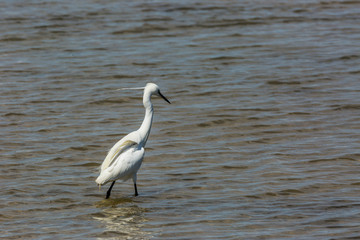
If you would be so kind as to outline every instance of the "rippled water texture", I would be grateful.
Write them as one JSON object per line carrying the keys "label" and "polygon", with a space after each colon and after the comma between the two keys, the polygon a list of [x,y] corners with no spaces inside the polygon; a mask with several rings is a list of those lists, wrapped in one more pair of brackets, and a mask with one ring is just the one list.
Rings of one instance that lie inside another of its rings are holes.
{"label": "rippled water texture", "polygon": [[[360,2],[335,0],[259,1],[84,1],[2,0],[0,4],[0,155],[0,234],[5,239],[275,239],[358,239],[360,235],[360,81]],[[110,147],[125,134],[138,128],[144,116],[141,91],[114,91],[119,88],[144,86],[146,82],[156,82],[172,104],[168,104],[160,98],[154,97],[155,115],[152,131],[147,145],[146,156],[138,175],[139,197],[133,197],[132,181],[115,184],[110,200],[104,199],[108,184],[99,191],[94,181],[98,174],[98,168]]]}

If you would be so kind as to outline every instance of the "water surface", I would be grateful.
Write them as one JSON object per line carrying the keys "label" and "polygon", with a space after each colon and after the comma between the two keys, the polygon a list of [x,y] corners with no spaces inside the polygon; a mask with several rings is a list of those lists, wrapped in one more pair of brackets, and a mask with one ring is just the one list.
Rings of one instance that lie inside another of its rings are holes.
{"label": "water surface", "polygon": [[[360,56],[358,52],[360,39],[360,4],[356,1],[323,1],[307,0],[285,1],[138,1],[17,1],[4,0],[0,4],[0,134],[1,174],[0,229],[3,239],[286,239],[356,239],[360,237],[360,162],[360,111]],[[147,146],[145,159],[138,176],[139,197],[133,197],[132,182],[116,183],[110,200],[104,200],[107,185],[99,191],[94,181],[98,174],[98,168],[110,147],[124,135],[140,126],[144,114],[141,91],[114,91],[119,88],[144,86],[148,82],[156,82],[172,105],[154,96],[155,115],[153,127]]]}

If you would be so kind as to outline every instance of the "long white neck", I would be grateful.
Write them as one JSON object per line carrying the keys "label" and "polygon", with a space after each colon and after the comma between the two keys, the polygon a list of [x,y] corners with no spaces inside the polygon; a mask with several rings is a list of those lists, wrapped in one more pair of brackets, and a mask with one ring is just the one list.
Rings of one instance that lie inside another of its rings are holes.
{"label": "long white neck", "polygon": [[151,94],[147,93],[149,92],[144,92],[143,101],[143,102],[145,109],[145,116],[143,121],[138,131],[141,137],[141,141],[139,144],[143,147],[144,147],[146,143],[149,136],[152,124],[153,116],[153,106],[151,102]]}

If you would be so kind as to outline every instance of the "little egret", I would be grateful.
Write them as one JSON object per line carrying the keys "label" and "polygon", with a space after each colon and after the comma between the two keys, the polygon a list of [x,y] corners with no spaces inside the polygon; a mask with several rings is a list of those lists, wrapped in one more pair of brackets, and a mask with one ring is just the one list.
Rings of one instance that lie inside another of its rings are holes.
{"label": "little egret", "polygon": [[135,196],[138,196],[137,186],[136,185],[137,173],[142,163],[145,152],[144,148],[150,133],[153,117],[153,106],[151,102],[151,97],[153,94],[161,97],[170,104],[170,101],[165,96],[161,94],[159,87],[153,83],[147,83],[145,87],[141,88],[126,88],[129,89],[144,89],[143,100],[143,104],[145,108],[145,117],[139,129],[130,133],[117,142],[110,150],[107,155],[101,166],[101,171],[99,176],[96,180],[96,183],[100,186],[112,181],[112,183],[106,194],[106,199],[109,199],[111,191],[115,183],[115,181],[119,179],[125,181],[132,177],[135,190]]}

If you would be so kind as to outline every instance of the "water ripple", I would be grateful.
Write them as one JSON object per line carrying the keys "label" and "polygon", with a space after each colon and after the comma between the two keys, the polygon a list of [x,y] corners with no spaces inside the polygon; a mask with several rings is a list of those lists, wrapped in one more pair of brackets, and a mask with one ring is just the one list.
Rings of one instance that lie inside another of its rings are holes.
{"label": "water ripple", "polygon": [[[358,52],[359,3],[355,1],[233,1],[135,2],[117,1],[97,2],[33,0],[24,2],[4,1],[0,4],[3,13],[0,17],[0,41],[4,46],[0,51],[0,121],[1,187],[0,216],[2,237],[8,239],[40,239],[44,238],[79,239],[357,239],[359,216],[358,188],[360,184],[359,174],[359,88],[360,58]],[[145,82],[157,82],[172,104],[166,104],[158,97],[153,98],[155,116],[144,162],[138,176],[139,197],[133,197],[132,182],[116,183],[111,200],[104,200],[106,185],[99,191],[94,181],[100,164],[111,146],[124,135],[138,128],[144,115],[140,91],[114,91],[119,88],[144,86]]]}

